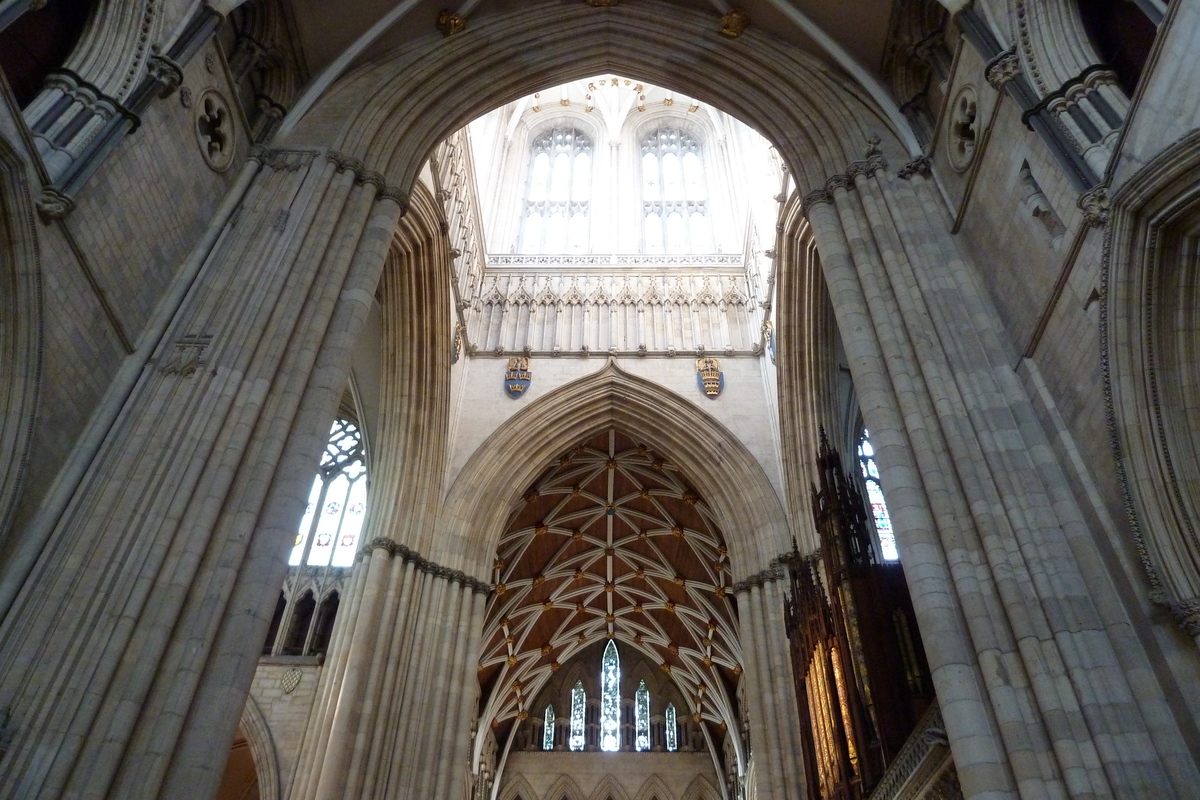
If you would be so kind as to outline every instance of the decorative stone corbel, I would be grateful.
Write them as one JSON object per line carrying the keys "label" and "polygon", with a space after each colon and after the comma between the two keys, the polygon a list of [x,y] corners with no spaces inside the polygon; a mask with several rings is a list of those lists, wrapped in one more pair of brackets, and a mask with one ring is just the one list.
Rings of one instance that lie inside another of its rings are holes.
{"label": "decorative stone corbel", "polygon": [[1009,50],[1000,54],[985,66],[985,79],[998,91],[1003,91],[1005,85],[1021,73],[1021,67],[1020,60],[1014,50]]}
{"label": "decorative stone corbel", "polygon": [[1085,224],[1094,227],[1101,227],[1107,224],[1110,218],[1111,208],[1111,201],[1108,186],[1102,185],[1081,194],[1077,202],[1078,208],[1083,211]]}
{"label": "decorative stone corbel", "polygon": [[147,77],[161,86],[157,95],[160,99],[169,97],[179,88],[183,80],[183,74],[181,66],[172,59],[160,53],[156,53],[149,58],[147,64]]}
{"label": "decorative stone corbel", "polygon": [[915,175],[928,176],[930,171],[931,163],[929,157],[925,155],[921,155],[903,165],[897,174],[899,178],[907,180]]}
{"label": "decorative stone corbel", "polygon": [[75,204],[71,197],[52,186],[45,186],[35,202],[36,210],[44,222],[63,219],[73,211]]}

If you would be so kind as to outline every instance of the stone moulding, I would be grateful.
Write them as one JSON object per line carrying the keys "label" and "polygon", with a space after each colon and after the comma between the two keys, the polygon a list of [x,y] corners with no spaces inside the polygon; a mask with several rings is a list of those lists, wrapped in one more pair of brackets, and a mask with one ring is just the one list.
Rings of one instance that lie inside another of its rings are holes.
{"label": "stone moulding", "polygon": [[1104,190],[1079,198],[1089,224],[1108,222],[1102,254],[1100,334],[1102,379],[1110,445],[1134,544],[1149,585],[1148,600],[1165,610],[1190,637],[1200,640],[1200,510],[1196,503],[1194,478],[1188,478],[1200,457],[1200,437],[1188,421],[1187,392],[1177,375],[1196,363],[1196,311],[1179,308],[1179,288],[1197,276],[1195,263],[1184,256],[1191,228],[1200,214],[1200,132],[1193,132],[1165,150],[1112,193],[1109,209]]}
{"label": "stone moulding", "polygon": [[452,582],[461,584],[476,594],[490,594],[495,590],[491,584],[477,579],[464,572],[445,567],[423,557],[418,553],[404,545],[398,544],[389,539],[381,537],[373,540],[357,553],[356,562],[377,550],[384,550],[391,556],[413,564],[418,571]]}

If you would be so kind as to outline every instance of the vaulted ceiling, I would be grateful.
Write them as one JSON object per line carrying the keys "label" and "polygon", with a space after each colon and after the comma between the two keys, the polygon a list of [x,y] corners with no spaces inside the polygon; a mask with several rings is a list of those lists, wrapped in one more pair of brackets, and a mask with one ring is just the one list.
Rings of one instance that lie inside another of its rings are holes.
{"label": "vaulted ceiling", "polygon": [[489,605],[478,677],[486,697],[484,719],[504,724],[530,713],[527,706],[551,675],[573,656],[595,642],[614,637],[641,650],[668,672],[704,718],[718,725],[737,719],[732,700],[742,667],[726,546],[707,506],[673,465],[623,434],[611,430],[579,444],[543,473],[513,510],[494,565],[495,596]]}

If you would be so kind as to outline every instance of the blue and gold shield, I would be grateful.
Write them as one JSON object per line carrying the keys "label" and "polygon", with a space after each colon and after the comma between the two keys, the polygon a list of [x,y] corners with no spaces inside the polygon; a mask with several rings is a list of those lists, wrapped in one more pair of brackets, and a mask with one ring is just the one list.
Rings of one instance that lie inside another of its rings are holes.
{"label": "blue and gold shield", "polygon": [[520,398],[528,389],[531,383],[531,372],[528,357],[515,357],[509,359],[504,381],[505,392],[512,398]]}

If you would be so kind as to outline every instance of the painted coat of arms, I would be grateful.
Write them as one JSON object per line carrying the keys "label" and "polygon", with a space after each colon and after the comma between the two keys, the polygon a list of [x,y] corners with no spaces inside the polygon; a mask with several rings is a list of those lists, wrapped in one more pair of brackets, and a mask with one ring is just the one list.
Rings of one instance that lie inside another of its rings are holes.
{"label": "painted coat of arms", "polygon": [[705,396],[711,399],[717,399],[724,387],[724,378],[720,368],[718,359],[709,357],[697,358],[696,365],[698,386]]}
{"label": "painted coat of arms", "polygon": [[514,399],[519,398],[526,392],[531,383],[530,357],[521,356],[510,358],[504,380],[505,392]]}

